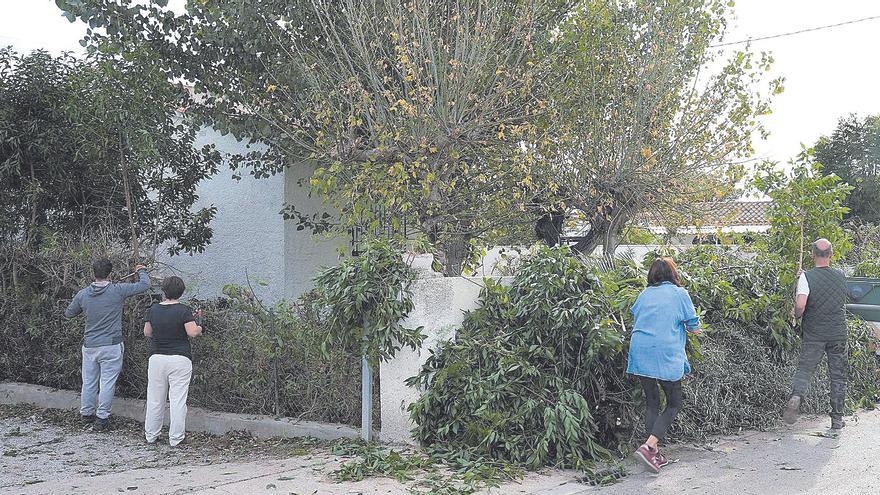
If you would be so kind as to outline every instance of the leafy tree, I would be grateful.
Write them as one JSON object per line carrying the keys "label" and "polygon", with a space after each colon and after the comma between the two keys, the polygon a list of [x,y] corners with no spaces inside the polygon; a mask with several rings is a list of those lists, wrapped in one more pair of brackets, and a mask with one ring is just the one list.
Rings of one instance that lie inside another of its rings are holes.
{"label": "leafy tree", "polygon": [[[405,2],[397,1],[271,1],[248,7],[237,1],[188,2],[188,13],[177,15],[164,8],[165,1],[142,7],[128,0],[57,1],[71,19],[80,18],[103,31],[90,30],[87,44],[98,50],[121,54],[144,45],[159,53],[169,76],[187,78],[207,97],[208,114],[215,117],[233,109],[225,127],[269,144],[270,152],[240,157],[240,163],[251,163],[257,176],[277,172],[287,165],[314,160],[319,166],[309,185],[342,214],[341,228],[357,225],[377,228],[380,216],[412,218],[418,229],[437,247],[445,274],[459,275],[467,258],[479,242],[490,241],[519,219],[534,194],[531,148],[522,143],[539,141],[536,120],[549,110],[542,88],[556,77],[548,72],[553,56],[553,30],[569,12],[570,0]],[[302,219],[293,204],[287,215]]]}
{"label": "leafy tree", "polygon": [[[597,245],[612,253],[629,221],[647,213],[663,219],[671,212],[688,213],[697,201],[728,195],[742,170],[733,161],[750,154],[752,137],[763,132],[758,117],[769,112],[768,95],[782,90],[781,80],[772,80],[766,94],[756,89],[772,60],[743,50],[725,62],[711,45],[723,37],[730,9],[729,2],[697,0],[666,2],[640,0],[623,2],[584,1],[562,30],[561,41],[567,47],[566,56],[560,59],[561,70],[572,74],[559,88],[555,101],[559,108],[557,154],[547,172],[551,190],[557,190],[556,200],[588,233],[575,249],[590,253]],[[714,73],[709,67],[720,66]]]}
{"label": "leafy tree", "polygon": [[[91,24],[86,43],[91,49],[120,55],[148,46],[169,76],[191,80],[204,103],[204,121],[269,147],[237,158],[233,165],[247,165],[258,178],[307,161],[319,165],[309,185],[341,214],[340,231],[355,225],[375,230],[384,218],[413,220],[418,230],[437,247],[445,274],[458,275],[479,244],[492,242],[539,210],[574,214],[590,231],[579,249],[590,252],[597,245],[613,248],[626,224],[639,214],[687,210],[696,199],[729,193],[740,169],[731,162],[750,153],[751,135],[762,130],[755,118],[768,111],[767,98],[754,90],[771,59],[742,51],[711,75],[705,68],[718,62],[718,51],[709,47],[723,36],[728,5],[718,0],[610,2],[591,0],[468,0],[463,2],[267,0],[250,6],[236,0],[188,1],[186,13],[174,14],[160,0],[143,6],[131,0],[56,0],[71,20],[79,18]],[[284,214],[318,230],[326,228],[326,218],[304,216],[291,204]],[[780,81],[772,82],[770,91],[781,91]]]}
{"label": "leafy tree", "polygon": [[182,87],[171,84],[141,57],[129,61],[100,59],[80,60],[67,55],[55,58],[42,51],[21,56],[6,48],[0,52],[0,194],[2,205],[3,242],[37,246],[44,235],[55,233],[85,237],[100,227],[111,228],[121,239],[131,242],[135,256],[146,253],[140,245],[155,247],[167,243],[170,253],[201,251],[211,238],[209,223],[216,210],[212,207],[190,211],[197,198],[195,185],[215,172],[221,158],[211,145],[197,150],[193,146],[198,128],[192,121],[176,115],[174,110],[187,103],[188,95]]}
{"label": "leafy tree", "polygon": [[[178,13],[167,8],[168,0],[54,0],[71,23],[79,19],[88,25],[86,37],[80,42],[92,53],[101,53],[117,57],[130,57],[134,53],[150,53],[151,62],[170,80],[184,80],[192,83],[199,102],[189,113],[192,118],[254,144],[267,143],[273,146],[255,148],[250,152],[233,156],[230,164],[235,170],[246,166],[256,178],[266,177],[281,171],[288,162],[282,134],[255,111],[271,103],[269,87],[277,84],[277,72],[286,70],[284,64],[292,39],[321,51],[328,43],[320,27],[311,0],[262,0],[256,3],[238,0],[186,1],[186,11]],[[303,85],[300,74],[289,72],[288,86],[280,89],[296,92]],[[279,30],[279,24],[289,29]]]}
{"label": "leafy tree", "polygon": [[786,172],[770,162],[762,164],[754,181],[755,188],[773,200],[768,209],[768,217],[771,227],[765,242],[769,252],[778,254],[783,258],[781,280],[783,285],[794,287],[798,266],[808,268],[812,262],[810,255],[811,243],[819,237],[827,238],[834,245],[834,259],[844,259],[852,247],[850,237],[842,225],[842,220],[848,209],[845,205],[846,197],[853,189],[834,174],[824,174],[822,165],[815,161],[811,149],[802,151],[790,164],[792,169]]}
{"label": "leafy tree", "polygon": [[364,254],[357,258],[349,258],[339,265],[325,268],[316,278],[315,298],[310,303],[314,312],[322,317],[322,324],[326,331],[322,347],[325,353],[330,348],[346,348],[359,349],[362,356],[368,359],[372,366],[393,358],[396,352],[405,346],[415,350],[420,347],[425,337],[421,332],[423,328],[406,328],[402,323],[414,306],[412,299],[411,285],[416,273],[403,260],[399,254],[399,248],[386,240],[372,240],[367,243]]}
{"label": "leafy tree", "polygon": [[[298,104],[297,121],[286,119],[289,111],[270,118],[322,165],[310,183],[346,215],[349,223],[376,223],[375,210],[414,217],[421,232],[437,247],[445,275],[458,275],[477,241],[489,242],[521,217],[534,188],[531,172],[533,158],[522,142],[534,142],[538,134],[537,119],[545,115],[547,106],[540,96],[550,57],[546,47],[548,30],[564,13],[551,2],[536,0],[501,3],[473,0],[465,2],[411,3],[407,9],[392,1],[366,3],[347,0],[339,23],[326,21],[322,27],[335,39],[344,40],[327,53],[328,58],[314,64],[314,54],[303,49],[290,60],[292,66],[314,65],[308,77],[307,98],[286,98],[285,109]],[[330,11],[320,9],[322,19],[332,19]]]}
{"label": "leafy tree", "polygon": [[822,164],[826,172],[835,174],[854,187],[853,193],[848,196],[845,205],[850,209],[845,218],[851,218],[870,223],[880,222],[880,115],[872,116],[861,119],[854,115],[841,119],[831,136],[822,137],[815,145],[815,160]]}

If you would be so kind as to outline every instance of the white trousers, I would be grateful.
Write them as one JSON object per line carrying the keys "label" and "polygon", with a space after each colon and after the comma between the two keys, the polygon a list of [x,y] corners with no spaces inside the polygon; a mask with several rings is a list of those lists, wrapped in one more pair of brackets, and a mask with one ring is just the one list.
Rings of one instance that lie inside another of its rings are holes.
{"label": "white trousers", "polygon": [[185,423],[187,412],[187,406],[188,390],[192,373],[192,363],[189,358],[179,355],[165,355],[155,354],[150,357],[148,367],[148,379],[145,420],[145,437],[149,443],[155,442],[159,435],[164,421],[166,397],[170,404],[169,444],[174,447],[185,438]]}

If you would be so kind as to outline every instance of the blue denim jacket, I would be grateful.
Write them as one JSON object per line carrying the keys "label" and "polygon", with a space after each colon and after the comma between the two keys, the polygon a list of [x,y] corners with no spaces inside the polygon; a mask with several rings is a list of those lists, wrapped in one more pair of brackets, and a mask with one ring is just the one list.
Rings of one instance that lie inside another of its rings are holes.
{"label": "blue denim jacket", "polygon": [[627,373],[667,381],[677,381],[683,378],[684,374],[690,372],[690,366],[687,360],[685,350],[687,331],[699,329],[699,320],[688,291],[667,281],[658,285],[647,287],[639,296],[631,309],[635,322],[633,327],[628,359]]}

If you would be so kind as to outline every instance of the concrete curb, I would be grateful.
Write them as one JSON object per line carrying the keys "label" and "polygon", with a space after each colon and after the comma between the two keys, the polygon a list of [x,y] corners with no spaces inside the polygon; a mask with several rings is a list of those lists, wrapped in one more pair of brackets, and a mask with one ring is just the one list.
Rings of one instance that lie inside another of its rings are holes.
{"label": "concrete curb", "polygon": [[[235,431],[245,431],[258,438],[267,438],[280,437],[285,438],[310,437],[322,440],[332,440],[344,438],[360,438],[359,429],[344,425],[303,421],[299,421],[289,418],[276,419],[270,416],[237,414],[211,411],[195,407],[189,407],[186,422],[186,431],[201,432],[217,435]],[[78,410],[80,406],[80,394],[76,392],[17,382],[1,382],[0,387],[0,404],[29,404],[48,409]],[[113,402],[113,415],[144,422],[145,400],[122,398],[116,397]],[[165,417],[167,425],[168,417],[167,411]]]}

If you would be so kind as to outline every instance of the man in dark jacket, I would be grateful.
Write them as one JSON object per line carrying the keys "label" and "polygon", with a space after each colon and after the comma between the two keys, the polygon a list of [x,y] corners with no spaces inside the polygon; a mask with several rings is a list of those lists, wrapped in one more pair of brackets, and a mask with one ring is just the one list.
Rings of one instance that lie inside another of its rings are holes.
{"label": "man in dark jacket", "polygon": [[802,399],[808,391],[811,379],[823,355],[827,355],[831,389],[831,428],[840,429],[846,425],[843,419],[848,372],[847,339],[848,333],[845,308],[847,293],[844,273],[830,267],[833,250],[831,243],[826,239],[819,239],[813,243],[812,252],[815,268],[800,274],[795,303],[795,316],[802,317],[803,340],[798,367],[793,381],[792,394],[783,416],[786,423],[792,424],[796,421]]}
{"label": "man in dark jacket", "polygon": [[114,395],[116,382],[122,367],[124,347],[122,329],[122,315],[124,302],[129,297],[146,291],[150,286],[150,280],[144,265],[136,265],[135,270],[139,279],[134,283],[111,283],[112,264],[108,258],[101,258],[93,263],[95,282],[78,292],[64,313],[69,319],[83,312],[86,320],[82,352],[82,387],[80,412],[85,423],[94,422],[95,430],[106,430],[109,426],[112,401]]}

